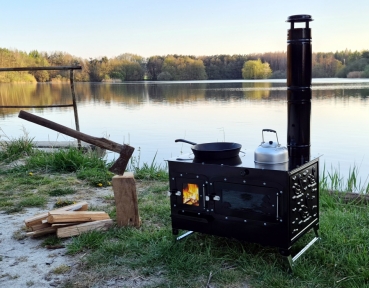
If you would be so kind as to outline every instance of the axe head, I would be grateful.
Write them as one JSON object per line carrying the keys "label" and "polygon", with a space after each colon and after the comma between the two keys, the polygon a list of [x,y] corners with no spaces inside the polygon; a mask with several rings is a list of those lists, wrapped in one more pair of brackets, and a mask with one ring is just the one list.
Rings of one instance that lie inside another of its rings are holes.
{"label": "axe head", "polygon": [[118,175],[123,175],[128,164],[128,162],[132,155],[134,151],[134,148],[128,145],[123,145],[123,147],[121,150],[119,158],[115,161],[115,162],[108,170]]}

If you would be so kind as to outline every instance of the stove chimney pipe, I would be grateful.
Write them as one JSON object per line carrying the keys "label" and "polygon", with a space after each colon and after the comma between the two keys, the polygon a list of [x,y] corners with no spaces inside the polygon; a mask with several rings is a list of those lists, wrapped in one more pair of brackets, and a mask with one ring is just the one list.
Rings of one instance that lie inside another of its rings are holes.
{"label": "stove chimney pipe", "polygon": [[[287,18],[287,22],[291,22],[291,26],[288,32],[287,43],[287,90],[288,112],[287,143],[289,158],[289,164],[291,170],[310,161],[310,128],[311,104],[312,60],[311,31],[308,23],[313,20],[310,15],[294,15]],[[294,28],[294,22],[305,22],[305,28]]]}

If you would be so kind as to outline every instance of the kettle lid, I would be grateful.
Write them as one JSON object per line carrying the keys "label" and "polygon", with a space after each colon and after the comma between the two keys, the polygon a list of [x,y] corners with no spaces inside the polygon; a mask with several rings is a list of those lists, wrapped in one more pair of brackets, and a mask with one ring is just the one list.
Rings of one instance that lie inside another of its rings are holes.
{"label": "kettle lid", "polygon": [[280,146],[281,145],[277,142],[271,141],[267,141],[269,142],[262,142],[260,145],[261,147],[266,148],[276,148]]}

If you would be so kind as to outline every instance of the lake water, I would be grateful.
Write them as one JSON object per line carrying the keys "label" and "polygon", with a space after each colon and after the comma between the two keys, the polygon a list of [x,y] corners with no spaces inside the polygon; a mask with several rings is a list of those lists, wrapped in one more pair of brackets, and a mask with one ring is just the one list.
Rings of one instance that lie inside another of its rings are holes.
{"label": "lake water", "polygon": [[[286,80],[248,81],[205,81],[106,83],[75,83],[81,132],[98,137],[105,137],[120,143],[126,143],[136,148],[134,156],[140,155],[140,162],[151,162],[156,154],[156,163],[165,165],[164,160],[191,151],[188,144],[173,142],[178,138],[183,138],[199,143],[222,141],[241,143],[244,151],[251,156],[261,141],[261,131],[265,128],[277,130],[280,143],[286,147],[287,128]],[[359,175],[363,181],[368,180],[369,172],[369,79],[313,79],[313,93],[311,123],[311,155],[321,155],[321,168],[325,164],[328,169],[338,169],[342,175],[347,175],[350,168],[354,166],[359,167]],[[0,105],[38,105],[71,104],[71,87],[67,84],[0,84]],[[2,133],[12,138],[20,137],[24,128],[35,141],[65,141],[74,139],[43,127],[18,118],[19,108],[0,108],[0,122]],[[73,108],[38,108],[24,110],[71,128],[75,129]],[[109,153],[107,157],[111,161],[117,154]],[[273,134],[265,136],[273,138]]]}

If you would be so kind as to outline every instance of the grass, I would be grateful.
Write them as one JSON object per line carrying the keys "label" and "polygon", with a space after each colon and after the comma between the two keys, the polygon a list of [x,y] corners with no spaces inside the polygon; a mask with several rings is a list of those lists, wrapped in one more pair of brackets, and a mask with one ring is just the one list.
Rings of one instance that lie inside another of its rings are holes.
{"label": "grass", "polygon": [[132,157],[129,165],[128,170],[134,172],[135,177],[136,179],[155,180],[159,180],[166,181],[168,178],[167,167],[163,167],[155,163],[156,155],[158,154],[155,154],[153,159],[150,165],[146,164],[148,163],[143,163],[142,167],[140,167],[140,156],[136,157]]}
{"label": "grass", "polygon": [[[105,232],[93,231],[60,243],[54,239],[44,240],[43,246],[65,244],[69,254],[78,256],[83,264],[78,267],[78,276],[66,281],[64,287],[95,287],[104,286],[105,280],[116,279],[124,288],[136,285],[134,281],[142,280],[141,287],[246,287],[245,283],[254,288],[265,287],[369,287],[369,209],[366,204],[358,202],[345,203],[340,197],[332,197],[331,191],[369,192],[367,184],[357,179],[357,168],[353,169],[346,181],[337,171],[329,172],[324,168],[320,177],[320,230],[321,240],[298,259],[293,274],[287,273],[286,264],[276,249],[231,239],[196,233],[180,241],[175,241],[171,229],[169,197],[165,196],[168,190],[168,175],[166,169],[155,164],[155,156],[152,163],[139,165],[139,159],[132,159],[129,169],[135,173],[140,215],[143,224],[139,229],[114,227]],[[23,165],[0,171],[0,210],[17,212],[21,207],[42,206],[54,197],[77,196],[81,185],[95,186],[100,183],[106,185],[110,175],[108,171],[109,164],[91,154],[84,154],[77,150],[45,154],[34,151],[30,152]],[[312,233],[306,233],[296,244],[296,249],[301,249],[313,237]],[[110,201],[111,206],[106,208],[113,220],[115,216],[114,202]],[[53,273],[64,273],[69,271],[66,266]]]}
{"label": "grass", "polygon": [[66,188],[59,188],[53,189],[48,192],[49,196],[61,196],[75,194],[76,192],[76,190],[72,188],[68,187]]}
{"label": "grass", "polygon": [[320,181],[323,183],[322,188],[326,190],[336,191],[343,192],[348,192],[369,194],[369,175],[362,183],[362,180],[357,178],[358,173],[359,169],[356,165],[349,169],[348,177],[346,177],[340,173],[340,170],[338,169],[331,168],[331,171],[327,171],[327,170],[324,164],[322,175],[321,174]]}
{"label": "grass", "polygon": [[52,270],[51,272],[55,274],[64,274],[70,271],[71,268],[68,266],[64,264],[61,265],[53,269]]}
{"label": "grass", "polygon": [[[102,281],[97,278],[110,279],[119,275],[128,277],[133,270],[146,279],[151,279],[154,284],[157,274],[166,280],[157,287],[205,287],[210,277],[210,283],[219,287],[242,287],[243,283],[247,283],[253,287],[369,287],[369,218],[367,205],[342,204],[338,198],[334,198],[326,191],[321,192],[321,208],[320,227],[321,241],[316,244],[298,260],[293,274],[286,273],[285,264],[276,249],[263,247],[255,244],[197,233],[178,242],[174,241],[170,227],[170,212],[168,198],[164,196],[167,187],[162,182],[162,189],[158,189],[158,183],[150,185],[139,196],[139,206],[143,224],[140,229],[128,228],[115,228],[103,233],[99,232],[84,234],[74,239],[68,247],[69,254],[88,253],[83,259],[85,272],[89,274],[90,281]],[[297,243],[297,248],[301,249],[313,236],[309,232]]]}
{"label": "grass", "polygon": [[114,175],[114,174],[110,172],[104,167],[105,168],[84,168],[78,171],[76,175],[78,179],[87,180],[90,185],[95,186],[103,187],[104,186],[110,186],[111,184],[111,180]]}
{"label": "grass", "polygon": [[59,238],[58,238],[54,235],[50,236],[49,236],[44,239],[41,244],[42,247],[53,246],[60,245],[62,244],[62,240]]}
{"label": "grass", "polygon": [[[29,138],[28,133],[27,134],[25,130],[24,132],[24,136],[16,139],[10,139],[7,135],[3,134],[5,141],[0,141],[0,161],[4,161],[5,163],[9,163],[16,160],[23,158],[23,157],[31,155],[34,150],[34,145],[32,141],[33,139]],[[0,127],[0,132],[4,133],[2,129]]]}

